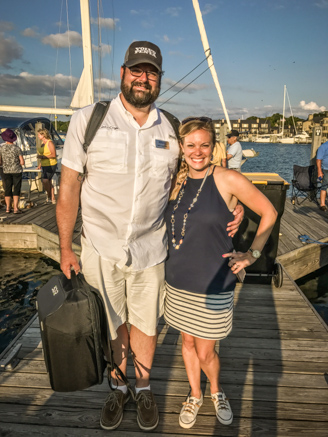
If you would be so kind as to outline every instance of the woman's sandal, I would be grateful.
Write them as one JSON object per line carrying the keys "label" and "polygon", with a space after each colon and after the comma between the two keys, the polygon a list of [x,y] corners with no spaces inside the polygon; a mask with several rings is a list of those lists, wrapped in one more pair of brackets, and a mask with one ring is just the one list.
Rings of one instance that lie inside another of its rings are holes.
{"label": "woman's sandal", "polygon": [[11,213],[11,210],[6,210],[7,215],[8,214]]}
{"label": "woman's sandal", "polygon": [[19,208],[17,211],[14,211],[14,214],[22,214],[22,212]]}

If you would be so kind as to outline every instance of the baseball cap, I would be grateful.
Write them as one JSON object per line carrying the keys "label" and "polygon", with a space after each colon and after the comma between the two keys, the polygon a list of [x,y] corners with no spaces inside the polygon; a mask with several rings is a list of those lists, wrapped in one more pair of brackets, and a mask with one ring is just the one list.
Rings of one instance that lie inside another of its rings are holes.
{"label": "baseball cap", "polygon": [[162,57],[161,52],[158,46],[150,42],[146,41],[134,41],[129,47],[126,52],[124,60],[124,65],[128,67],[128,68],[142,63],[148,63],[156,67],[159,72],[162,72]]}
{"label": "baseball cap", "polygon": [[239,132],[236,130],[231,130],[231,132],[230,132],[226,135],[228,138],[235,137],[233,136],[237,137],[239,136]]}

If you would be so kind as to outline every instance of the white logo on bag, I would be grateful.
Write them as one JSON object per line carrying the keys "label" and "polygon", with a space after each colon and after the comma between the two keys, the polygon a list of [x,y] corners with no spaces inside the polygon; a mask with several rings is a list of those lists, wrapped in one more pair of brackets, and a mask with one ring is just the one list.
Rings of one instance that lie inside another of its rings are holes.
{"label": "white logo on bag", "polygon": [[135,54],[139,53],[143,53],[148,54],[156,58],[156,52],[153,50],[149,48],[143,47],[136,47],[135,50]]}
{"label": "white logo on bag", "polygon": [[52,292],[53,296],[54,296],[59,293],[58,287],[56,286],[55,285],[52,289]]}

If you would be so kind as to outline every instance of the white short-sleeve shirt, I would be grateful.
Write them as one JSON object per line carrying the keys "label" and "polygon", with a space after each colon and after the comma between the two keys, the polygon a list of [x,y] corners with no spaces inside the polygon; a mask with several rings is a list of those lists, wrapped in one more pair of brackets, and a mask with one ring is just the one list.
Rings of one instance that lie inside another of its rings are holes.
{"label": "white short-sleeve shirt", "polygon": [[134,270],[146,269],[161,262],[166,258],[167,242],[166,231],[163,214],[167,204],[172,178],[176,171],[179,149],[177,138],[170,123],[160,110],[153,103],[146,123],[141,127],[124,107],[119,96],[112,101],[106,116],[88,149],[87,153],[83,152],[84,135],[87,124],[93,110],[94,105],[83,108],[75,113],[72,117],[64,146],[62,164],[82,174],[85,163],[88,175],[82,185],[81,198],[83,229],[85,237],[99,255],[105,259],[112,259],[121,264],[126,262],[130,254]]}
{"label": "white short-sleeve shirt", "polygon": [[241,144],[238,141],[233,144],[229,146],[226,153],[232,155],[232,159],[231,157],[229,161],[228,159],[228,168],[233,169],[238,169],[241,167],[242,157],[243,157]]}

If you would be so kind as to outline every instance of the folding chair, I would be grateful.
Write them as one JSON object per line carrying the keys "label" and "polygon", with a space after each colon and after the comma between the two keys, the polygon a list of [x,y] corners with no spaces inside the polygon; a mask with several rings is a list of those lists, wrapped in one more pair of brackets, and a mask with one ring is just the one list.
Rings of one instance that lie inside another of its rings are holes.
{"label": "folding chair", "polygon": [[[298,205],[302,204],[307,199],[315,202],[319,207],[319,203],[317,197],[319,191],[321,187],[317,183],[317,170],[315,165],[312,165],[305,167],[294,165],[293,168],[292,193],[291,202]],[[299,200],[298,196],[302,197],[301,201]]]}

